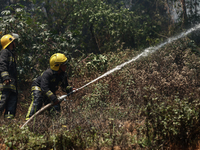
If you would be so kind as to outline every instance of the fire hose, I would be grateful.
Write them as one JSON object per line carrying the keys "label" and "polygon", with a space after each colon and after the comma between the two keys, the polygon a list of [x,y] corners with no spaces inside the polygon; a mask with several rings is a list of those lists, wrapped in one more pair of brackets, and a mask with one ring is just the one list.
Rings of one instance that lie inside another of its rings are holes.
{"label": "fire hose", "polygon": [[[34,118],[41,113],[49,108],[55,104],[52,103],[50,103],[46,105],[39,110],[26,121],[20,128],[22,128],[26,125]],[[58,98],[59,103],[60,103],[64,100],[65,100],[66,97],[77,91],[78,90],[73,90],[73,91],[67,94],[68,95],[63,95],[59,97]]]}

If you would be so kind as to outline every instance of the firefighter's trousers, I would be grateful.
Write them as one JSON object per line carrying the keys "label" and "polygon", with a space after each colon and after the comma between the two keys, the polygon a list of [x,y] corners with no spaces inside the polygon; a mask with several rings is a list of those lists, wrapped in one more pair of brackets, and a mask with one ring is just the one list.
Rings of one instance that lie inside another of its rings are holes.
{"label": "firefighter's trousers", "polygon": [[2,114],[5,108],[5,110],[4,117],[9,119],[10,117],[10,119],[14,118],[16,111],[17,103],[18,99],[18,95],[17,93],[12,91],[8,89],[2,89],[4,90],[0,91],[0,113]]}
{"label": "firefighter's trousers", "polygon": [[[52,103],[51,102],[46,95],[42,94],[43,93],[39,90],[33,90],[31,93],[32,101],[30,106],[28,110],[28,112],[26,116],[26,120],[28,120],[33,114],[39,110],[40,110],[44,103],[44,105],[47,105],[48,103]],[[55,105],[51,108],[48,110],[51,112],[60,112],[60,104],[56,104],[58,105]]]}

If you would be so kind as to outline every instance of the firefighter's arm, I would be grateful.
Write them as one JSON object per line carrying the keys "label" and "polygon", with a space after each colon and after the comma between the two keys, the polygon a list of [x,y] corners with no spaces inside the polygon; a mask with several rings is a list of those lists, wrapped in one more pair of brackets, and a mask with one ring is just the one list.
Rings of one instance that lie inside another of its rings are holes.
{"label": "firefighter's arm", "polygon": [[65,73],[64,80],[64,81],[61,85],[62,88],[64,92],[69,93],[76,90],[76,88],[74,88],[68,84],[68,81],[67,76]]}
{"label": "firefighter's arm", "polygon": [[45,71],[42,75],[41,82],[41,88],[42,90],[47,96],[51,101],[52,102],[54,103],[57,102],[57,98],[55,94],[49,89],[50,81],[50,75],[46,72]]}
{"label": "firefighter's arm", "polygon": [[1,51],[0,60],[0,68],[1,76],[3,80],[4,83],[7,84],[10,82],[10,77],[8,71],[8,64],[9,62],[8,61],[9,57],[8,59],[9,56],[7,50],[6,49]]}

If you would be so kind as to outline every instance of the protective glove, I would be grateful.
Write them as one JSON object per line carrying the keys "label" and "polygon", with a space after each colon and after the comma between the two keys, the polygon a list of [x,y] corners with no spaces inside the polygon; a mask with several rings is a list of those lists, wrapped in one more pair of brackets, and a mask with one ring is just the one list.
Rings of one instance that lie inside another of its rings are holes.
{"label": "protective glove", "polygon": [[57,105],[59,102],[60,101],[56,98],[55,97],[52,101],[53,106],[54,105]]}
{"label": "protective glove", "polygon": [[60,103],[57,99],[53,104],[54,105],[56,105]]}
{"label": "protective glove", "polygon": [[3,85],[7,85],[10,84],[11,79],[10,81],[10,79],[6,79],[5,81],[4,79]]}
{"label": "protective glove", "polygon": [[70,93],[73,89],[73,87],[71,86],[67,86],[66,89],[66,93]]}

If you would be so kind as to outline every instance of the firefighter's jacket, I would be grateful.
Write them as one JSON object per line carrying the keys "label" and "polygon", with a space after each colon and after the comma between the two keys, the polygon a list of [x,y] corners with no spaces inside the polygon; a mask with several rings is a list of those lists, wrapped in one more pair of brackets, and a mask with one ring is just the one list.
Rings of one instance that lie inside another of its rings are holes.
{"label": "firefighter's jacket", "polygon": [[[14,52],[14,50],[4,49],[0,51],[0,89],[11,89],[12,91],[17,93],[17,72],[16,65],[15,56],[13,52]],[[7,85],[3,85],[3,82],[8,79],[12,81],[9,82],[11,83]]]}
{"label": "firefighter's jacket", "polygon": [[40,76],[33,81],[32,88],[31,90],[41,90],[43,94],[45,94],[51,101],[55,102],[57,99],[55,93],[58,89],[59,85],[63,90],[63,91],[68,93],[72,91],[72,87],[68,85],[67,74],[64,72],[63,72],[59,74],[58,75],[58,71],[54,71],[51,69],[47,69],[47,70],[43,72]]}

